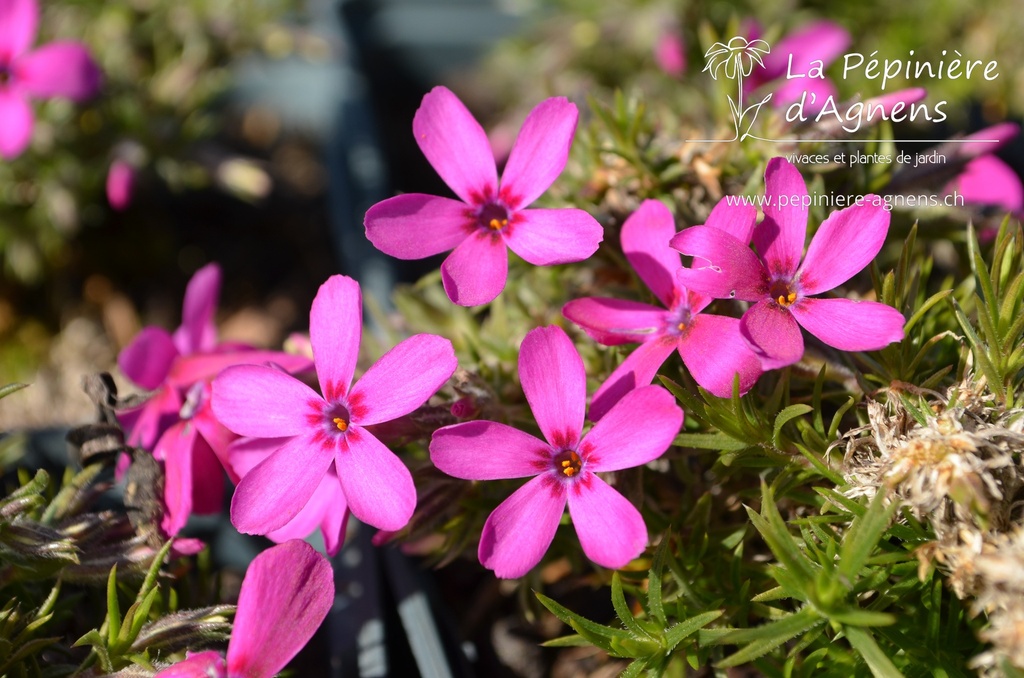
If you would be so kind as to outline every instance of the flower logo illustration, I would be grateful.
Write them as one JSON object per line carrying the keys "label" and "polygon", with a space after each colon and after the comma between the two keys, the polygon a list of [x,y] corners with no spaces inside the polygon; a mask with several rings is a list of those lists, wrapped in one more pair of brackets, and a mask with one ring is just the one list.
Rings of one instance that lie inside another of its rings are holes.
{"label": "flower logo illustration", "polygon": [[[771,99],[772,93],[767,94],[762,100],[747,107],[743,108],[743,78],[751,75],[755,63],[763,67],[762,55],[770,53],[770,46],[762,39],[749,40],[741,36],[734,36],[728,43],[716,42],[705,53],[706,64],[704,71],[709,72],[716,81],[719,73],[724,70],[725,77],[737,80],[737,98],[728,97],[735,127],[735,136],[733,140],[740,140],[747,137],[761,107]],[[747,114],[751,114],[741,136],[740,132],[741,126]]]}

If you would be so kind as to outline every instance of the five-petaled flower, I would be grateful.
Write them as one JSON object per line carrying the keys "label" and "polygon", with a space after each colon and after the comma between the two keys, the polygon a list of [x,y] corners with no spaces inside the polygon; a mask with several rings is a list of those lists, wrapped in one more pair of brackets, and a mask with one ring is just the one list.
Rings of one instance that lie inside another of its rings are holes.
{"label": "five-petaled flower", "polygon": [[556,326],[532,329],[523,340],[519,358],[519,376],[528,402],[545,440],[497,422],[479,420],[443,427],[434,433],[430,446],[431,459],[440,470],[455,477],[474,480],[534,477],[500,504],[486,520],[477,552],[481,563],[503,579],[523,576],[540,561],[553,539],[566,504],[586,556],[604,567],[620,568],[641,553],[647,544],[647,529],[638,510],[595,473],[625,469],[647,463],[665,453],[682,425],[683,413],[669,392],[658,386],[643,386],[628,393],[583,436],[586,395],[586,378],[583,363],[571,340]]}
{"label": "five-petaled flower", "polygon": [[866,195],[856,204],[832,213],[820,226],[803,256],[809,201],[806,186],[797,169],[783,158],[772,158],[765,171],[765,217],[753,230],[754,253],[745,242],[721,230],[699,225],[684,230],[673,238],[670,246],[693,258],[692,268],[682,270],[678,277],[686,286],[717,298],[734,298],[754,303],[741,317],[740,331],[761,359],[764,369],[773,369],[798,362],[805,351],[800,325],[827,345],[846,351],[876,350],[903,338],[904,317],[897,309],[881,303],[840,298],[811,298],[844,283],[875,259],[886,238],[890,217],[880,196]]}
{"label": "five-petaled flower", "polygon": [[241,532],[264,534],[283,528],[303,510],[328,476],[337,480],[349,510],[361,521],[387,531],[404,527],[415,508],[416,494],[411,475],[404,463],[364,427],[406,415],[427,401],[453,374],[458,364],[450,340],[424,333],[405,339],[384,355],[350,388],[358,357],[362,324],[362,303],[358,282],[337,274],[322,284],[310,310],[310,337],[321,395],[299,380],[273,367],[248,365],[227,368],[213,382],[213,410],[220,422],[237,434],[257,438],[281,438],[281,446],[246,473],[236,489],[231,506],[231,521]]}
{"label": "five-petaled flower", "polygon": [[93,95],[99,89],[101,78],[100,71],[83,44],[67,41],[50,43],[32,51],[28,51],[35,39],[39,17],[39,8],[36,0],[0,0],[0,156],[10,160],[22,153],[30,142],[33,126],[33,114],[28,101],[29,97],[65,97],[81,101]]}
{"label": "five-petaled flower", "polygon": [[257,556],[248,567],[242,582],[226,659],[214,650],[196,653],[157,674],[157,678],[271,678],[283,669],[311,638],[330,610],[334,597],[333,573],[329,562],[309,545],[299,540],[292,540],[268,549]]}
{"label": "five-petaled flower", "polygon": [[220,267],[212,263],[199,269],[190,280],[184,295],[182,325],[172,334],[157,326],[145,327],[119,355],[118,364],[126,376],[141,387],[155,391],[140,408],[120,413],[121,422],[129,432],[128,443],[149,450],[164,464],[167,478],[164,489],[165,514],[161,528],[169,535],[176,535],[191,513],[203,514],[216,513],[222,508],[223,478],[218,457],[223,459],[227,446],[236,436],[225,429],[214,417],[210,408],[210,381],[226,366],[245,363],[259,364],[272,363],[290,371],[304,371],[313,365],[308,358],[276,351],[259,350],[243,344],[218,342],[214,318],[221,281]]}
{"label": "five-petaled flower", "polygon": [[[641,341],[640,346],[621,364],[595,393],[590,408],[590,418],[597,421],[624,395],[635,387],[649,384],[662,364],[675,348],[699,385],[720,397],[731,396],[735,376],[739,375],[740,393],[746,392],[761,374],[761,363],[739,333],[739,319],[700,313],[712,301],[710,297],[689,291],[676,280],[677,272],[682,269],[680,255],[667,245],[675,233],[673,216],[664,203],[648,199],[622,224],[621,239],[624,254],[641,279],[668,310],[640,302],[606,298],[583,298],[570,301],[563,309],[563,314],[599,342],[608,346]],[[756,208],[747,204],[730,205],[722,200],[713,211],[705,224],[732,234],[741,241],[748,241],[756,220]]]}
{"label": "five-petaled flower", "polygon": [[451,300],[466,307],[491,302],[505,287],[508,264],[507,246],[532,265],[550,265],[582,261],[594,253],[603,237],[603,229],[593,217],[581,209],[524,209],[546,191],[565,166],[578,118],[577,107],[563,98],[548,98],[529,113],[512,149],[499,184],[493,152],[483,129],[453,92],[437,86],[425,96],[412,122],[415,140],[431,165],[460,200],[415,193],[394,196],[371,207],[365,215],[366,236],[380,251],[401,259],[419,259],[454,249],[441,266],[443,286]]}

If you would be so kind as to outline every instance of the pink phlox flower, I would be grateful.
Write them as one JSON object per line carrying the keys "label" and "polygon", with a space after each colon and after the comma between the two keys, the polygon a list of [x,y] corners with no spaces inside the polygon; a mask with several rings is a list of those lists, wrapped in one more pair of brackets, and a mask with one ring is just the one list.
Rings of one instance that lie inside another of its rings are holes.
{"label": "pink phlox flower", "polygon": [[582,261],[594,253],[603,237],[603,229],[593,217],[581,209],[524,209],[546,191],[565,167],[578,118],[577,107],[564,98],[549,98],[538,105],[528,114],[513,147],[499,183],[495,161],[487,135],[460,100],[445,87],[436,87],[425,96],[413,120],[414,137],[425,157],[460,200],[415,193],[395,196],[370,207],[365,216],[366,237],[382,252],[401,259],[419,259],[454,249],[441,266],[443,285],[451,301],[466,307],[491,302],[505,286],[508,264],[507,247],[534,266]]}
{"label": "pink phlox flower", "polygon": [[191,654],[186,659],[157,673],[157,678],[271,678],[281,671],[312,637],[331,609],[334,597],[333,571],[326,558],[301,540],[291,540],[263,551],[250,564],[242,581],[231,637],[228,644],[226,659],[214,650]]}
{"label": "pink phlox flower", "polygon": [[807,188],[797,169],[783,158],[772,158],[765,169],[765,217],[753,230],[753,241],[758,253],[754,253],[745,242],[721,230],[698,225],[684,230],[672,239],[671,247],[694,257],[692,267],[679,272],[682,284],[716,298],[734,298],[753,303],[740,320],[741,333],[761,359],[764,369],[773,369],[800,361],[804,348],[800,325],[827,345],[846,351],[876,350],[903,338],[904,317],[898,310],[882,303],[841,298],[811,298],[845,283],[874,259],[886,239],[890,217],[880,197],[868,194],[859,203],[832,213],[820,226],[803,256],[808,214]]}
{"label": "pink phlox flower", "polygon": [[155,392],[141,407],[121,414],[121,422],[129,432],[128,443],[153,451],[154,457],[165,466],[164,500],[167,509],[161,526],[168,535],[176,535],[192,513],[207,514],[220,512],[223,495],[223,476],[219,459],[235,436],[216,420],[210,407],[210,382],[225,366],[243,363],[273,363],[291,371],[304,371],[313,365],[308,358],[232,344],[218,343],[213,319],[221,280],[220,268],[215,264],[210,264],[198,270],[189,283],[185,295],[182,325],[172,334],[159,327],[146,327],[119,355],[119,367],[133,382]]}
{"label": "pink phlox flower", "polygon": [[586,401],[586,379],[583,362],[565,331],[553,326],[533,329],[524,337],[519,357],[519,374],[525,396],[544,436],[544,441],[504,424],[481,419],[440,428],[434,434],[429,448],[432,461],[442,471],[457,478],[480,480],[532,477],[495,509],[487,519],[480,538],[478,554],[481,563],[501,578],[519,578],[539,563],[552,541],[567,504],[584,553],[594,562],[608,568],[621,568],[645,550],[648,534],[639,510],[595,473],[625,469],[647,463],[665,453],[682,425],[683,413],[671,395],[659,386],[642,386],[627,393],[584,435],[583,430]]}
{"label": "pink phlox flower", "polygon": [[970,156],[959,175],[950,181],[943,191],[943,195],[951,195],[955,193],[963,199],[964,204],[993,208],[1003,213],[1008,213],[1019,219],[1024,217],[1024,186],[1018,173],[993,153],[1019,134],[1020,127],[1013,123],[999,123],[967,136],[964,140],[997,140],[997,143],[986,143],[981,141],[956,144],[957,157]]}
{"label": "pink phlox flower", "polygon": [[[346,498],[336,471],[332,466],[323,477],[308,501],[295,516],[281,527],[266,534],[266,538],[279,543],[292,539],[303,539],[316,530],[320,529],[327,553],[333,557],[343,545],[349,514]],[[272,438],[238,438],[228,445],[226,466],[230,478],[236,484],[255,467],[285,444],[288,439]]]}
{"label": "pink phlox flower", "polygon": [[0,156],[10,159],[20,155],[30,142],[34,120],[28,98],[66,97],[78,101],[87,99],[99,89],[101,81],[100,71],[83,44],[69,41],[52,42],[33,51],[28,51],[35,40],[39,18],[39,8],[36,0],[0,0]]}
{"label": "pink phlox flower", "polygon": [[[744,83],[752,91],[763,86],[773,92],[772,105],[777,108],[783,108],[802,100],[804,113],[810,116],[819,113],[831,96],[835,103],[838,92],[835,85],[830,78],[810,77],[812,69],[825,68],[839,57],[852,42],[850,34],[841,26],[828,20],[819,20],[806,25],[787,35],[772,47],[770,52],[763,57],[763,67],[755,67],[749,80]],[[787,72],[795,76],[802,75],[807,77],[787,77]],[[751,27],[758,34],[760,27]]]}
{"label": "pink phlox flower", "polygon": [[660,70],[671,77],[680,78],[685,74],[687,66],[686,47],[685,43],[678,27],[673,25],[661,32],[655,44],[653,56],[656,64]]}
{"label": "pink phlox flower", "polygon": [[[623,251],[640,278],[667,309],[639,302],[607,298],[583,298],[569,301],[562,313],[600,343],[608,346],[640,341],[640,346],[615,370],[594,395],[590,408],[590,418],[597,421],[624,395],[635,387],[649,384],[673,350],[677,350],[685,365],[699,385],[720,397],[731,396],[735,375],[739,375],[740,391],[744,393],[754,384],[761,373],[760,362],[740,334],[738,319],[701,312],[713,299],[688,290],[675,279],[682,268],[680,255],[667,245],[675,233],[674,219],[668,208],[658,200],[647,200],[622,224],[621,239]],[[748,241],[756,220],[756,209],[750,204],[729,205],[721,200],[709,216],[705,225],[731,233],[741,241]]]}
{"label": "pink phlox flower", "polygon": [[350,387],[357,362],[362,324],[361,293],[357,282],[345,276],[334,275],[321,286],[310,310],[310,336],[321,393],[282,371],[267,366],[246,365],[227,368],[213,382],[213,410],[222,424],[239,435],[256,438],[282,438],[283,444],[243,475],[232,500],[231,519],[236,528],[245,533],[268,534],[285,526],[301,512],[334,469],[350,511],[360,520],[381,529],[398,529],[408,523],[416,504],[416,493],[409,470],[401,460],[367,430],[367,426],[393,420],[418,408],[448,380],[458,365],[450,340],[424,333],[403,340],[369,368],[356,384]]}

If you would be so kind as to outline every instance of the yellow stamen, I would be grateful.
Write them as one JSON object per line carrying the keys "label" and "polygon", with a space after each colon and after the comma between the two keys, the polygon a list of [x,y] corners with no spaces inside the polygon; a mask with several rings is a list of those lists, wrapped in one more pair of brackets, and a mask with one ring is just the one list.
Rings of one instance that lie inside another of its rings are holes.
{"label": "yellow stamen", "polygon": [[349,424],[344,419],[340,417],[333,418],[333,421],[339,430],[343,432],[347,430]]}
{"label": "yellow stamen", "polygon": [[680,332],[686,329],[686,324],[682,322],[681,322],[677,324],[677,328]]}
{"label": "yellow stamen", "polygon": [[787,307],[796,301],[797,295],[795,292],[790,292],[785,295],[779,295],[776,300],[779,305]]}
{"label": "yellow stamen", "polygon": [[492,218],[489,223],[489,227],[495,230],[499,230],[507,225],[508,222],[507,219],[502,219]]}
{"label": "yellow stamen", "polygon": [[579,455],[574,452],[570,452],[570,458],[561,462],[562,469],[562,473],[568,477],[572,477],[579,472],[581,461]]}

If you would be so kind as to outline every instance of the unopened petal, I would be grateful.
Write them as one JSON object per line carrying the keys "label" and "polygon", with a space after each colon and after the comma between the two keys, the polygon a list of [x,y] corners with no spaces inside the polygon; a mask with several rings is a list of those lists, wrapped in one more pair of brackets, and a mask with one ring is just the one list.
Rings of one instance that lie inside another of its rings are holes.
{"label": "unopened petal", "polygon": [[583,261],[596,252],[603,237],[603,227],[588,213],[582,209],[564,208],[560,209],[533,209],[523,210],[514,214],[511,222],[502,234],[507,246],[529,263],[536,265],[552,265]]}
{"label": "unopened petal", "polygon": [[448,296],[453,302],[462,306],[474,306],[490,302],[503,290],[507,278],[508,262],[507,246],[498,234],[476,232],[465,239],[444,261],[441,268],[443,286]]}
{"label": "unopened petal", "polygon": [[302,541],[294,540],[270,548],[256,557],[249,566],[240,589],[237,610],[227,654],[227,667],[229,675],[250,678],[270,678],[283,669],[311,638],[332,607],[334,596],[333,570],[326,558]]}
{"label": "unopened petal", "polygon": [[474,214],[471,207],[457,200],[418,193],[410,193],[389,198],[374,205],[367,210],[364,220],[367,237],[376,248],[388,255],[405,260],[419,259],[438,254],[452,249],[464,240],[476,227]]}
{"label": "unopened petal", "polygon": [[548,98],[536,106],[527,117],[517,136],[501,178],[501,194],[509,208],[514,210],[530,204],[546,191],[563,170],[567,160],[579,116],[577,107],[563,97]]}
{"label": "unopened petal", "polygon": [[438,469],[453,477],[474,480],[488,480],[526,477],[536,475],[550,467],[552,451],[549,445],[533,436],[501,423],[480,420],[461,423],[440,428],[433,433],[429,448],[431,460]]}
{"label": "unopened petal", "polygon": [[868,265],[875,258],[885,241],[890,221],[890,212],[886,210],[880,197],[867,194],[862,202],[832,213],[822,224],[811,241],[799,273],[799,282],[802,293],[812,295],[830,290],[845,282]]}
{"label": "unopened petal", "polygon": [[486,133],[462,102],[447,88],[438,85],[425,95],[413,121],[414,138],[428,161],[446,183],[464,202],[475,205],[497,195],[497,173],[493,155]]}
{"label": "unopened petal", "polygon": [[612,569],[622,568],[642,553],[647,543],[647,531],[642,517],[636,507],[599,477],[588,472],[580,481],[573,484],[568,494],[569,511],[583,550],[588,558],[601,566]]}
{"label": "unopened petal", "polygon": [[214,324],[214,317],[220,292],[222,275],[218,264],[210,263],[196,271],[189,282],[184,295],[182,324],[175,333],[173,338],[177,349],[183,355],[212,351],[216,345],[216,328]]}
{"label": "unopened petal", "polygon": [[369,368],[352,389],[348,402],[353,422],[362,425],[371,425],[388,421],[409,413],[426,402],[451,376],[457,367],[457,360],[451,342],[446,338],[430,334],[418,334],[404,340],[391,349]]}
{"label": "unopened petal", "polygon": [[857,301],[839,298],[824,299],[803,299],[790,309],[798,323],[823,342],[840,350],[853,351],[879,350],[891,343],[900,341],[904,338],[903,327],[905,319],[897,309],[881,303],[869,301]]}
{"label": "unopened petal", "polygon": [[562,329],[556,326],[535,328],[527,334],[521,345],[518,363],[520,379],[524,393],[540,428],[546,439],[556,450],[571,446],[578,440],[583,426],[586,403],[586,376],[583,363],[573,343]]}
{"label": "unopened petal", "polygon": [[118,357],[118,365],[124,374],[137,385],[148,390],[155,389],[168,377],[172,364],[179,354],[169,333],[162,328],[150,326],[143,328],[130,344],[121,351]]}
{"label": "unopened petal", "polygon": [[770,301],[761,301],[750,308],[740,320],[741,334],[761,361],[763,369],[768,370],[775,369],[798,362],[803,357],[804,345],[799,326],[790,311]]}
{"label": "unopened petal", "polygon": [[642,465],[660,456],[668,449],[683,424],[683,412],[672,395],[665,389],[659,386],[648,385],[638,387],[621,398],[594,426],[585,437],[578,449],[586,461],[586,468],[591,471],[613,471]]}
{"label": "unopened petal", "polygon": [[479,542],[478,555],[481,565],[493,571],[498,578],[517,578],[523,576],[539,563],[552,541],[565,507],[566,498],[562,483],[547,473],[532,479],[513,493],[491,513],[484,525]]}

